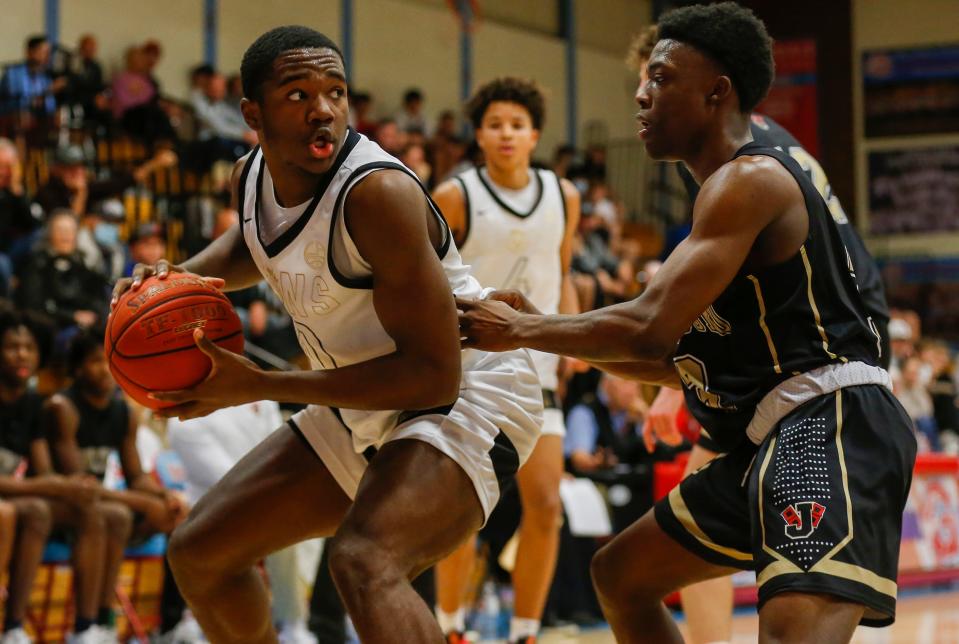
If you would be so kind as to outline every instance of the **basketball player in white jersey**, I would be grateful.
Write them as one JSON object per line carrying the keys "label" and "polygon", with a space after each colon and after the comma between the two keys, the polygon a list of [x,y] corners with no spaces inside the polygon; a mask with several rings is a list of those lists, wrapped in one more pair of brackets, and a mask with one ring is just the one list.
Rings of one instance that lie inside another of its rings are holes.
{"label": "basketball player in white jersey", "polygon": [[[576,294],[569,277],[572,246],[580,215],[580,196],[572,183],[548,170],[530,168],[530,162],[544,121],[544,96],[533,82],[515,78],[499,78],[481,87],[467,104],[466,111],[474,126],[477,142],[484,155],[485,165],[462,173],[438,187],[433,196],[446,217],[465,263],[484,286],[521,291],[543,311],[577,314]],[[556,564],[561,516],[559,486],[563,471],[564,418],[557,397],[559,355],[531,352],[542,384],[545,407],[542,434],[529,460],[516,477],[523,507],[516,561],[512,574],[515,593],[515,607],[510,629],[509,642],[534,642]],[[459,642],[464,628],[464,599],[475,553],[475,544],[470,540],[437,567],[439,619],[449,642]]]}
{"label": "basketball player in white jersey", "polygon": [[461,261],[442,216],[412,172],[365,137],[349,129],[346,75],[340,51],[330,39],[306,27],[280,27],[261,36],[245,53],[241,67],[245,98],[240,108],[261,144],[237,164],[232,181],[241,222],[181,266],[141,266],[114,291],[138,287],[147,275],[179,269],[222,279],[227,290],[247,287],[265,278],[285,303],[313,369],[299,372],[264,372],[244,358],[218,348],[196,330],[197,343],[214,363],[210,377],[192,390],[155,393],[155,398],[174,403],[165,413],[185,420],[222,408],[264,399],[310,405],[244,457],[197,505],[171,539],[169,554],[174,573],[203,630],[213,642],[274,642],[266,588],[253,566],[265,555],[310,537],[329,536],[331,574],[363,642],[442,642],[443,635],[431,611],[408,582],[478,530],[498,500],[500,489],[532,452],[542,420],[542,397],[532,360],[525,351],[502,355],[461,349],[454,296],[479,297],[482,289]]}

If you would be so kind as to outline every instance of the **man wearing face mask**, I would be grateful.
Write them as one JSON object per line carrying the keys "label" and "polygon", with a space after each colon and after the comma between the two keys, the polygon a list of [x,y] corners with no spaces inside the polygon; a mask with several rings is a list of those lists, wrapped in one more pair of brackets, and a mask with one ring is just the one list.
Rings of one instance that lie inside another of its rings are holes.
{"label": "man wearing face mask", "polygon": [[50,318],[60,329],[75,325],[89,327],[105,319],[106,283],[102,275],[87,268],[84,264],[77,247],[78,220],[69,210],[61,209],[53,212],[48,219],[44,241],[26,260],[19,270],[20,286],[16,293],[18,304],[26,310],[36,311]]}
{"label": "man wearing face mask", "polygon": [[119,226],[125,219],[125,208],[120,200],[114,198],[95,203],[82,219],[77,238],[77,246],[86,267],[101,274],[111,282],[122,276],[125,268],[126,252],[120,238]]}

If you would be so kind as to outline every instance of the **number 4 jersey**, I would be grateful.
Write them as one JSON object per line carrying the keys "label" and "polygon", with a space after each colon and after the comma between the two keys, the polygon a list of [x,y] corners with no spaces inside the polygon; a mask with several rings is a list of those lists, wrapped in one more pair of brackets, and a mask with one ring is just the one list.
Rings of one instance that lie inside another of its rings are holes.
{"label": "number 4 jersey", "polygon": [[[507,191],[494,185],[485,170],[481,168],[467,170],[455,178],[464,195],[466,217],[464,239],[460,245],[463,261],[469,264],[472,274],[485,286],[501,289],[515,289],[527,296],[534,305],[546,314],[558,313],[562,279],[560,252],[566,226],[565,201],[557,175],[549,170],[530,169],[530,185],[521,191]],[[531,350],[544,389],[554,391],[558,386],[557,372],[559,356]]]}

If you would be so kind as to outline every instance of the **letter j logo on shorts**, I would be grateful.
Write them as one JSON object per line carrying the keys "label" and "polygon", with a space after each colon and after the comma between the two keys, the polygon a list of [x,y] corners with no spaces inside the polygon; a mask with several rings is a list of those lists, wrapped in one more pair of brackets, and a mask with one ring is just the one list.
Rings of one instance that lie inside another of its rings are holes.
{"label": "letter j logo on shorts", "polygon": [[807,501],[790,504],[780,515],[786,523],[785,528],[785,535],[792,539],[801,539],[808,538],[819,525],[826,508],[817,502]]}

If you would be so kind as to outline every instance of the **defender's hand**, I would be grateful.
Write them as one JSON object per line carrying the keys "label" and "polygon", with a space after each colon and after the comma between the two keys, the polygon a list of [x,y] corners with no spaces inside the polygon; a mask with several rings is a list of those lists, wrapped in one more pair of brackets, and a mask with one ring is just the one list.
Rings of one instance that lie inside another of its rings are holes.
{"label": "defender's hand", "polygon": [[537,315],[541,315],[541,313],[531,301],[520,291],[511,289],[507,290],[495,290],[485,299],[501,301],[510,305],[513,309],[522,313]]}
{"label": "defender's hand", "polygon": [[259,382],[263,375],[262,370],[246,358],[216,345],[206,337],[202,330],[196,329],[194,333],[194,339],[199,349],[210,358],[212,365],[210,373],[205,380],[191,389],[151,393],[150,397],[159,401],[174,403],[173,406],[160,409],[155,413],[165,417],[177,417],[183,420],[201,417],[220,409],[254,401],[261,398]]}
{"label": "defender's hand", "polygon": [[462,347],[479,349],[498,352],[513,350],[520,346],[513,337],[514,325],[522,315],[504,302],[493,300],[469,300],[456,298],[456,305],[459,310],[459,322]]}

